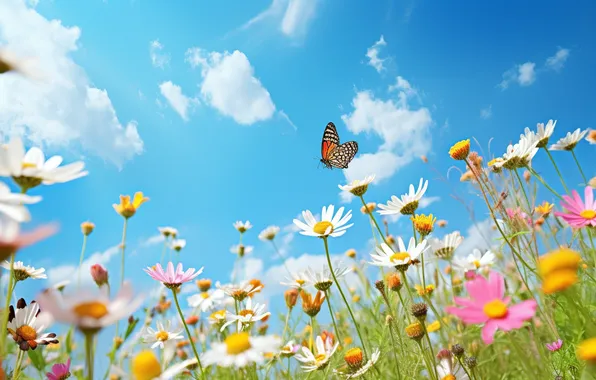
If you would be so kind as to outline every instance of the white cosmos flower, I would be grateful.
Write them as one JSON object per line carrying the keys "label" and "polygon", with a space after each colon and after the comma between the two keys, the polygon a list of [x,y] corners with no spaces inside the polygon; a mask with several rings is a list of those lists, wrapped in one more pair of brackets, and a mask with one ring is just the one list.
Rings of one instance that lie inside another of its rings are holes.
{"label": "white cosmos flower", "polygon": [[565,137],[561,138],[554,144],[550,146],[549,150],[566,150],[570,151],[574,149],[577,144],[585,137],[588,132],[588,130],[581,131],[581,127],[572,132],[568,132]]}
{"label": "white cosmos flower", "polygon": [[233,225],[240,233],[243,233],[247,231],[252,228],[252,224],[248,221],[244,222],[240,221],[236,221]]}
{"label": "white cosmos flower", "polygon": [[455,231],[451,233],[446,235],[442,239],[434,238],[429,239],[429,243],[432,250],[436,256],[442,259],[450,260],[456,248],[462,243],[464,238],[461,236],[459,231]]}
{"label": "white cosmos flower", "polygon": [[340,207],[334,215],[334,205],[330,205],[327,207],[323,207],[321,221],[317,221],[310,210],[302,211],[302,215],[305,223],[297,219],[293,220],[294,224],[301,229],[300,234],[308,236],[323,237],[331,236],[332,237],[338,237],[343,235],[349,227],[350,227],[354,224],[345,225],[352,218],[351,210],[344,215],[343,216],[344,207]]}
{"label": "white cosmos flower", "polygon": [[245,308],[239,311],[237,315],[232,313],[228,311],[226,316],[227,322],[221,327],[220,331],[224,331],[231,323],[237,322],[239,332],[244,326],[261,320],[271,314],[270,312],[263,312],[266,306],[262,304],[255,303],[253,306],[252,302],[252,298],[248,297],[246,303]]}
{"label": "white cosmos flower", "polygon": [[152,349],[159,346],[162,349],[164,349],[164,344],[171,341],[176,340],[183,339],[182,329],[175,331],[171,331],[171,320],[167,321],[165,326],[161,321],[157,321],[157,330],[155,330],[149,326],[144,329],[142,337],[145,343],[153,343],[151,347]]}
{"label": "white cosmos flower", "polygon": [[269,226],[262,231],[260,232],[259,236],[258,236],[260,240],[265,241],[269,241],[273,240],[280,230],[280,227],[273,225]]}
{"label": "white cosmos flower", "polygon": [[264,287],[261,285],[256,286],[247,281],[246,281],[238,285],[231,284],[221,285],[218,283],[216,283],[216,287],[221,290],[227,295],[239,301],[243,300],[247,297],[261,290]]}
{"label": "white cosmos flower", "polygon": [[11,141],[0,149],[0,176],[11,177],[22,187],[29,188],[34,187],[42,183],[46,185],[68,182],[81,177],[85,176],[89,173],[84,170],[84,163],[80,161],[66,165],[60,166],[63,160],[61,156],[52,156],[46,162],[44,154],[38,147],[32,147],[26,153],[22,142],[20,138],[14,138],[10,140]]}
{"label": "white cosmos flower", "polygon": [[445,357],[441,359],[439,363],[436,367],[438,374],[441,379],[448,378],[450,374],[454,379],[461,380],[470,380],[464,369],[451,357]]}
{"label": "white cosmos flower", "polygon": [[379,214],[384,215],[401,214],[408,215],[412,215],[417,208],[419,202],[426,192],[428,185],[428,180],[424,181],[421,177],[417,190],[415,190],[414,185],[410,184],[408,193],[401,195],[401,197],[392,196],[390,201],[387,202],[387,205],[382,204],[378,204],[379,210],[378,209]]}
{"label": "white cosmos flower", "polygon": [[58,322],[69,324],[73,324],[81,330],[90,329],[101,329],[129,316],[136,311],[143,301],[143,297],[134,297],[132,287],[130,282],[124,282],[120,290],[114,299],[110,301],[107,287],[102,287],[98,290],[94,291],[87,289],[80,289],[71,294],[63,294],[54,289],[47,289],[39,295],[37,300],[44,312],[48,313]]}
{"label": "white cosmos flower", "polygon": [[[328,265],[323,265],[322,270],[316,271],[309,267],[306,269],[305,274],[308,283],[313,285],[318,290],[324,291],[330,288],[333,283],[333,276],[330,269],[329,269]],[[352,270],[350,267],[343,266],[341,262],[336,262],[333,266],[333,271],[335,275],[338,279],[344,276]]]}
{"label": "white cosmos flower", "polygon": [[356,196],[361,196],[365,194],[368,188],[369,184],[373,182],[375,178],[375,174],[368,176],[363,180],[354,180],[349,183],[345,185],[337,185],[341,190],[348,192]]}
{"label": "white cosmos flower", "polygon": [[379,266],[392,267],[409,264],[412,260],[417,259],[428,247],[427,240],[424,240],[417,245],[413,236],[409,241],[408,247],[406,249],[404,242],[401,237],[396,238],[399,251],[395,253],[386,243],[382,243],[381,246],[376,248],[376,254],[371,253],[372,262],[368,262],[372,265]]}
{"label": "white cosmos flower", "polygon": [[[17,281],[22,281],[28,278],[37,279],[48,279],[44,268],[37,269],[31,266],[24,265],[23,261],[17,261],[13,263],[13,267],[14,275]],[[10,270],[11,264],[6,260],[0,264],[4,269]]]}
{"label": "white cosmos flower", "polygon": [[542,123],[537,123],[537,131],[532,131],[526,127],[525,130],[525,136],[532,142],[536,142],[537,147],[541,148],[542,147],[546,147],[548,143],[549,139],[554,131],[555,126],[557,121],[550,119],[546,125],[546,126]]}
{"label": "white cosmos flower", "polygon": [[464,271],[464,272],[471,271],[481,270],[494,264],[496,257],[492,251],[488,250],[483,254],[479,249],[473,249],[473,252],[466,257],[453,257],[453,263],[454,267],[458,268]]}
{"label": "white cosmos flower", "polygon": [[320,335],[316,337],[316,355],[306,347],[302,347],[302,351],[294,356],[297,360],[303,363],[301,366],[305,372],[310,372],[324,368],[329,364],[329,360],[336,350],[340,343],[333,344],[331,338],[327,338],[324,343]]}
{"label": "white cosmos flower", "polygon": [[290,277],[286,276],[285,277],[287,281],[288,282],[280,282],[281,285],[287,286],[291,288],[300,289],[304,287],[308,280],[307,275],[303,272],[290,272]]}
{"label": "white cosmos flower", "polygon": [[203,312],[207,312],[214,309],[223,304],[225,298],[225,294],[223,290],[219,289],[210,289],[209,291],[205,292],[198,293],[191,296],[187,299],[190,307],[195,308],[199,308]]}
{"label": "white cosmos flower", "polygon": [[175,239],[178,234],[178,230],[177,229],[172,227],[167,226],[165,227],[158,227],[160,234],[167,238],[167,237],[171,236]]}
{"label": "white cosmos flower", "polygon": [[171,248],[178,252],[183,249],[186,245],[186,240],[184,239],[174,239],[171,244]]}
{"label": "white cosmos flower", "polygon": [[231,334],[221,343],[212,343],[211,349],[202,355],[201,360],[204,366],[214,365],[213,364],[223,367],[232,367],[241,368],[254,363],[259,364],[265,361],[265,354],[274,353],[278,352],[281,344],[281,339],[276,336],[260,336],[254,337],[245,332]]}
{"label": "white cosmos flower", "polygon": [[347,373],[340,371],[334,369],[334,373],[339,375],[346,379],[350,379],[357,378],[365,374],[377,362],[380,356],[380,351],[377,347],[373,352],[370,359],[363,365],[355,371],[351,373],[349,372]]}
{"label": "white cosmos flower", "polygon": [[24,299],[20,298],[17,302],[16,309],[10,304],[9,312],[7,330],[22,351],[26,351],[30,349],[34,349],[39,345],[57,344],[56,333],[49,333],[43,334],[44,329],[53,322],[48,313],[40,314],[40,306],[34,301],[27,305]]}
{"label": "white cosmos flower", "polygon": [[9,187],[4,183],[0,181],[0,213],[4,214],[8,217],[20,223],[25,222],[30,220],[30,214],[24,204],[32,204],[40,202],[43,197],[37,196],[31,196],[24,194],[12,193]]}

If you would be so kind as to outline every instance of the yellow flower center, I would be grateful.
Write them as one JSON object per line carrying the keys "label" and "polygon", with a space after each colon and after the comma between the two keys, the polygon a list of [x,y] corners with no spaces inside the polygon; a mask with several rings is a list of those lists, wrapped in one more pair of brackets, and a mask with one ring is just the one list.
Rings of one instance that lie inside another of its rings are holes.
{"label": "yellow flower center", "polygon": [[587,209],[588,210],[582,210],[584,211],[580,212],[580,216],[588,220],[596,218],[596,211]]}
{"label": "yellow flower center", "polygon": [[296,282],[299,286],[303,286],[304,285],[306,281],[302,279],[296,279]]}
{"label": "yellow flower center", "polygon": [[580,343],[577,350],[577,354],[580,359],[587,361],[596,362],[596,338],[590,338]]}
{"label": "yellow flower center", "polygon": [[330,228],[329,234],[333,232],[333,225],[331,222],[327,221],[323,221],[316,223],[313,229],[314,232],[321,235],[325,235],[327,231],[328,228]]}
{"label": "yellow flower center", "polygon": [[410,257],[409,253],[405,252],[397,252],[399,253],[394,253],[394,254],[390,256],[390,261],[393,262],[400,262],[404,261],[408,262],[410,261]]}
{"label": "yellow flower center", "polygon": [[240,333],[234,333],[227,337],[224,341],[227,347],[227,353],[231,355],[237,355],[251,348],[251,344],[249,338],[249,334],[245,332]]}
{"label": "yellow flower center", "polygon": [[498,319],[502,318],[506,316],[508,312],[507,305],[499,299],[494,300],[489,302],[484,305],[483,310],[486,315],[490,318],[494,319]]}
{"label": "yellow flower center", "polygon": [[159,341],[167,341],[169,337],[169,336],[168,332],[162,331],[158,331],[156,335],[156,339]]}
{"label": "yellow flower center", "polygon": [[239,313],[240,316],[245,317],[250,316],[251,318],[254,314],[254,311],[249,309],[243,309],[245,310],[241,310]]}
{"label": "yellow flower center", "polygon": [[151,380],[161,375],[161,366],[158,360],[155,355],[152,351],[147,350],[139,353],[132,361],[131,369],[133,376],[134,380]]}
{"label": "yellow flower center", "polygon": [[24,325],[16,329],[17,336],[18,335],[26,341],[33,340],[37,339],[37,333],[35,329],[30,326],[26,325]]}
{"label": "yellow flower center", "polygon": [[37,168],[37,165],[34,163],[27,162],[23,162],[22,165],[22,169],[31,168]]}
{"label": "yellow flower center", "polygon": [[344,360],[348,365],[349,366],[354,369],[358,369],[362,366],[363,358],[363,353],[361,349],[357,347],[356,348],[352,348],[346,352],[344,356]]}
{"label": "yellow flower center", "polygon": [[215,320],[219,319],[223,319],[225,316],[225,310],[218,310],[220,311],[213,312],[210,316],[211,319],[215,319]]}
{"label": "yellow flower center", "polygon": [[456,378],[453,374],[449,374],[445,376],[440,380],[456,380]]}
{"label": "yellow flower center", "polygon": [[327,357],[327,355],[323,353],[324,354],[319,354],[315,356],[315,359],[317,363],[324,361]]}
{"label": "yellow flower center", "polygon": [[474,265],[477,269],[480,268],[481,265],[479,260],[474,260],[473,263]]}
{"label": "yellow flower center", "polygon": [[80,317],[88,317],[96,319],[100,319],[108,314],[108,310],[105,304],[97,301],[93,301],[91,302],[87,302],[78,304],[74,307],[73,312]]}
{"label": "yellow flower center", "polygon": [[202,292],[201,295],[202,298],[205,299],[209,298],[209,294],[206,292]]}

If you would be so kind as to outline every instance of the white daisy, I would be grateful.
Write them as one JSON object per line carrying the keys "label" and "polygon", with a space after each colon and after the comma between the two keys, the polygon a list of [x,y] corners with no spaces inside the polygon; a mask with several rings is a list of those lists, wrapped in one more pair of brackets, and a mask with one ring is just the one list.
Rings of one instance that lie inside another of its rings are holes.
{"label": "white daisy", "polygon": [[22,297],[17,302],[17,306],[16,310],[10,304],[9,311],[7,330],[22,351],[26,351],[30,349],[34,350],[40,345],[57,344],[56,333],[50,333],[42,334],[45,327],[52,323],[51,317],[47,314],[40,314],[40,306],[34,300],[28,305]]}
{"label": "white daisy", "polygon": [[456,248],[463,242],[463,238],[457,230],[451,233],[446,235],[442,239],[432,238],[429,241],[430,246],[435,255],[440,258],[445,260],[449,260],[451,259]]}
{"label": "white daisy", "polygon": [[186,240],[184,239],[174,239],[171,244],[171,248],[178,252],[183,249],[186,245]]}
{"label": "white daisy", "polygon": [[240,233],[243,233],[247,231],[252,228],[252,224],[248,221],[244,222],[240,221],[236,221],[233,225]]}
{"label": "white daisy", "polygon": [[4,214],[8,217],[20,223],[25,222],[30,220],[30,214],[28,210],[24,205],[37,203],[43,199],[39,196],[31,196],[24,194],[12,193],[9,187],[4,183],[0,181],[0,213]]}
{"label": "white daisy", "polygon": [[149,350],[144,350],[137,354],[131,361],[131,373],[127,372],[113,364],[110,368],[110,372],[121,380],[128,379],[134,380],[139,379],[166,380],[174,379],[178,375],[191,366],[195,366],[199,363],[196,358],[188,359],[173,365],[162,371],[162,366],[153,351]]}
{"label": "white daisy", "polygon": [[333,344],[331,338],[327,338],[324,343],[320,335],[316,337],[316,355],[306,347],[302,347],[302,351],[294,356],[298,361],[302,362],[301,368],[306,372],[311,372],[316,370],[323,369],[329,364],[329,360],[336,350],[340,343]]}
{"label": "white daisy", "polygon": [[145,328],[142,337],[144,343],[153,343],[151,349],[159,346],[162,349],[164,349],[164,343],[175,340],[183,339],[182,330],[176,331],[170,331],[171,327],[171,320],[167,320],[165,327],[161,321],[157,321],[157,330],[155,330],[149,326]]}
{"label": "white daisy", "polygon": [[63,294],[54,289],[47,289],[39,295],[38,300],[41,308],[48,313],[58,322],[69,324],[73,324],[82,331],[100,329],[112,324],[122,319],[127,318],[139,308],[143,301],[142,297],[133,297],[133,290],[130,282],[125,282],[114,299],[110,301],[107,287],[102,287],[95,291],[91,291],[88,289],[80,289],[71,294]]}
{"label": "white daisy", "polygon": [[227,295],[233,298],[238,301],[243,301],[247,297],[261,290],[263,286],[261,285],[256,286],[248,282],[244,282],[238,285],[230,284],[224,285],[216,284],[216,287],[220,289]]}
{"label": "white daisy", "polygon": [[59,291],[62,291],[65,287],[71,283],[72,282],[68,280],[65,280],[58,282],[53,285],[53,288]]}
{"label": "white daisy", "polygon": [[466,258],[460,257],[453,257],[453,263],[454,267],[458,268],[464,271],[464,272],[481,270],[494,264],[496,257],[492,251],[488,250],[483,254],[477,249],[473,249],[473,253],[469,254]]}
{"label": "white daisy", "polygon": [[[22,281],[29,278],[36,279],[48,279],[44,268],[37,269],[31,266],[24,265],[22,261],[17,261],[13,263],[13,268],[14,274],[16,281]],[[0,264],[0,266],[10,271],[11,264],[6,260]]]}
{"label": "white daisy", "polygon": [[167,226],[165,227],[158,227],[160,234],[167,238],[168,237],[172,236],[174,239],[178,235],[178,231],[177,229],[172,227]]}
{"label": "white daisy", "polygon": [[252,302],[252,298],[249,297],[246,302],[245,308],[239,311],[237,315],[232,313],[228,311],[226,316],[227,322],[221,327],[220,331],[224,331],[231,323],[237,322],[238,331],[241,331],[244,327],[271,315],[271,312],[264,312],[266,305],[256,303],[253,307]]}
{"label": "white daisy", "polygon": [[259,236],[258,236],[260,240],[265,241],[269,240],[269,241],[273,240],[280,230],[280,227],[272,225],[273,226],[269,226],[262,231],[260,232]]}
{"label": "white daisy", "polygon": [[436,367],[438,374],[441,379],[449,379],[466,380],[470,380],[464,369],[451,357],[446,355],[446,357],[441,358],[439,363]]}
{"label": "white daisy", "polygon": [[274,336],[264,336],[252,337],[246,332],[230,334],[222,343],[213,343],[210,350],[206,352],[202,355],[201,360],[204,366],[214,365],[213,364],[223,367],[234,367],[241,368],[253,363],[260,364],[265,360],[265,354],[278,352],[281,344],[281,338]]}
{"label": "white daisy", "polygon": [[280,350],[279,354],[280,356],[285,358],[294,356],[300,349],[302,346],[298,344],[296,344],[294,340],[291,340],[285,344]]}
{"label": "white daisy", "polygon": [[549,150],[565,150],[569,151],[573,150],[578,143],[584,138],[588,132],[588,130],[581,131],[581,127],[572,132],[568,132],[565,137],[561,138],[554,144],[550,146]]}
{"label": "white daisy", "polygon": [[290,277],[286,276],[285,275],[285,280],[286,278],[287,282],[280,282],[281,285],[287,286],[291,288],[300,289],[304,287],[308,280],[308,279],[305,273],[301,272],[290,272]]}
{"label": "white daisy", "polygon": [[352,218],[351,210],[344,215],[343,216],[344,207],[340,207],[334,216],[334,205],[330,205],[327,207],[323,207],[321,221],[317,221],[310,210],[302,211],[302,215],[305,223],[297,219],[293,220],[294,224],[301,229],[300,234],[308,236],[323,237],[331,236],[332,237],[338,237],[343,235],[349,227],[350,227],[354,224],[345,225]]}
{"label": "white daisy", "polygon": [[225,298],[225,294],[223,290],[219,289],[211,289],[210,291],[198,293],[191,296],[187,299],[189,306],[193,308],[199,308],[203,312],[207,312],[214,309],[223,304]]}
{"label": "white daisy", "polygon": [[537,123],[537,131],[532,131],[526,127],[525,130],[525,135],[531,142],[535,141],[538,148],[542,148],[547,146],[549,139],[554,131],[555,126],[557,121],[552,119],[548,121],[546,126],[542,123]]}
{"label": "white daisy", "polygon": [[371,253],[371,257],[373,261],[368,263],[377,266],[392,267],[409,264],[413,260],[418,258],[428,247],[427,240],[424,240],[417,245],[413,236],[409,241],[407,249],[401,237],[398,237],[397,242],[399,252],[394,252],[386,243],[382,243],[380,247],[376,247],[376,254]]}
{"label": "white daisy", "polygon": [[[308,283],[312,284],[318,290],[325,291],[330,288],[333,283],[333,276],[330,269],[329,269],[328,265],[323,265],[323,269],[318,271],[314,271],[309,267],[307,268],[304,274],[306,276]],[[333,271],[335,275],[338,279],[344,276],[352,270],[351,268],[343,266],[341,262],[336,262],[333,267]]]}
{"label": "white daisy", "polygon": [[254,248],[253,246],[246,246],[242,244],[238,244],[240,245],[234,245],[230,248],[230,252],[239,256],[242,257],[245,255],[250,254],[253,252]]}
{"label": "white daisy", "polygon": [[387,205],[382,204],[378,204],[379,210],[378,209],[379,214],[384,215],[402,214],[405,215],[413,215],[426,191],[428,186],[428,180],[424,181],[421,177],[417,191],[412,184],[410,184],[408,193],[401,195],[401,197],[392,196],[390,201],[387,202]]}
{"label": "white daisy", "polygon": [[365,194],[368,188],[369,184],[373,182],[375,178],[375,174],[368,176],[362,181],[358,180],[352,180],[349,184],[345,185],[337,185],[341,190],[348,192],[356,196],[361,196]]}
{"label": "white daisy", "polygon": [[532,165],[531,161],[535,155],[539,150],[537,146],[538,141],[536,139],[522,135],[519,142],[514,145],[509,144],[506,152],[503,156],[502,159],[495,162],[494,166],[498,168],[502,167],[511,170]]}
{"label": "white daisy", "polygon": [[227,314],[225,309],[224,309],[213,312],[208,318],[208,320],[211,325],[220,325],[224,323],[225,323]]}
{"label": "white daisy", "polygon": [[68,182],[81,177],[85,176],[89,173],[84,170],[84,164],[81,160],[61,167],[62,160],[62,156],[52,156],[46,162],[44,154],[38,147],[32,147],[26,153],[22,142],[20,138],[14,138],[0,150],[0,176],[11,177],[21,188],[26,190],[37,186],[41,184],[50,185],[56,183],[61,183]]}
{"label": "white daisy", "polygon": [[596,130],[594,129],[590,129],[587,134],[586,139],[590,144],[596,144]]}
{"label": "white daisy", "polygon": [[[357,364],[351,372],[346,372],[335,370],[333,372],[341,376],[346,379],[350,379],[357,378],[365,374],[378,360],[380,356],[380,351],[377,347],[372,354],[370,359],[362,366],[362,353],[359,348],[353,350],[358,350],[357,355],[360,354],[360,363],[349,363],[348,365],[353,364],[351,365]],[[345,357],[346,362],[348,362],[349,350]]]}

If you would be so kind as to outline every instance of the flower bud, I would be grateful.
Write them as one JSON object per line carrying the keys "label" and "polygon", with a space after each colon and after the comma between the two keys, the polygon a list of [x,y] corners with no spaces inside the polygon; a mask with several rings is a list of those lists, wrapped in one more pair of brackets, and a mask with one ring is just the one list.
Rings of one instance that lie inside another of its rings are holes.
{"label": "flower bud", "polygon": [[100,264],[95,264],[91,266],[90,271],[92,277],[99,288],[103,285],[108,284],[108,271]]}
{"label": "flower bud", "polygon": [[91,234],[93,231],[95,227],[94,223],[87,221],[82,223],[81,224],[81,230],[83,234],[83,235],[87,236]]}
{"label": "flower bud", "polygon": [[199,317],[196,315],[191,315],[185,319],[185,321],[187,325],[191,325],[193,326],[197,324],[199,320]]}
{"label": "flower bud", "polygon": [[298,296],[298,290],[296,289],[288,289],[284,294],[285,301],[288,308],[292,308],[296,305]]}

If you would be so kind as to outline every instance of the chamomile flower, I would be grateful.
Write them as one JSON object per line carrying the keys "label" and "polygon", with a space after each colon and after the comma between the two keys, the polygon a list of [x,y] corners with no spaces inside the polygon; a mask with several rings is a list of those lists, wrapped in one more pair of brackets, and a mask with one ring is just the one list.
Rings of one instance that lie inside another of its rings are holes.
{"label": "chamomile flower", "polygon": [[206,366],[214,364],[223,367],[232,367],[241,368],[254,363],[259,364],[265,361],[265,353],[278,352],[281,344],[281,338],[274,336],[251,336],[246,332],[232,333],[221,343],[213,343],[210,350],[204,353],[201,358],[202,363]]}
{"label": "chamomile flower", "polygon": [[219,289],[212,289],[207,291],[203,292],[190,296],[187,300],[190,307],[195,308],[199,308],[203,312],[207,312],[216,308],[223,304],[225,298],[225,294],[223,290]]}
{"label": "chamomile flower", "polygon": [[433,238],[429,240],[430,247],[431,249],[437,257],[448,261],[451,259],[456,248],[463,242],[463,238],[457,230],[451,233],[446,235],[441,239]]}
{"label": "chamomile flower", "polygon": [[334,374],[335,373],[341,376],[346,379],[350,379],[357,378],[363,375],[370,370],[378,360],[380,356],[380,351],[378,348],[374,350],[372,354],[370,359],[365,363],[363,363],[364,359],[362,350],[356,347],[348,350],[344,356],[344,359],[348,367],[348,371],[344,371],[334,370]]}
{"label": "chamomile flower", "polygon": [[588,130],[581,131],[581,127],[572,132],[568,132],[565,137],[561,138],[554,144],[550,146],[549,150],[563,150],[572,151],[579,142],[585,137],[588,132]]}
{"label": "chamomile flower", "polygon": [[252,298],[248,298],[246,302],[245,308],[239,311],[237,315],[227,311],[227,317],[226,315],[227,322],[221,327],[220,331],[224,331],[231,323],[237,322],[238,330],[242,330],[243,327],[251,324],[257,321],[259,321],[267,317],[272,314],[269,312],[263,312],[266,306],[262,304],[255,303],[253,306],[252,302]]}
{"label": "chamomile flower", "polygon": [[241,234],[247,231],[252,228],[252,224],[248,221],[244,222],[240,221],[236,221],[233,225]]}
{"label": "chamomile flower", "polygon": [[447,350],[441,350],[437,356],[439,363],[436,368],[438,374],[441,379],[447,379],[468,380],[469,378],[464,369],[452,356],[452,354]]}
{"label": "chamomile flower", "polygon": [[250,254],[253,252],[254,248],[253,246],[246,246],[242,244],[238,244],[240,245],[234,245],[230,248],[230,252],[239,256],[242,257],[245,255]]}
{"label": "chamomile flower", "polygon": [[586,139],[589,143],[593,145],[596,144],[596,129],[590,129],[587,134]]}
{"label": "chamomile flower", "polygon": [[328,207],[323,207],[322,212],[321,221],[317,221],[310,210],[302,211],[302,215],[305,222],[295,219],[293,221],[295,225],[301,229],[300,234],[308,236],[323,237],[338,237],[343,235],[353,224],[345,225],[352,218],[351,210],[344,215],[344,207],[340,207],[334,215],[335,210],[333,205],[329,205]]}
{"label": "chamomile flower", "polygon": [[409,265],[411,261],[418,258],[428,247],[427,240],[424,240],[417,245],[413,236],[410,240],[407,249],[401,237],[398,237],[397,242],[398,248],[398,252],[394,252],[386,243],[382,243],[381,246],[376,248],[376,254],[371,253],[372,262],[368,262],[372,265],[388,267],[393,267],[405,265]]}
{"label": "chamomile flower", "polygon": [[[308,283],[313,285],[318,290],[325,291],[330,288],[333,283],[333,276],[330,269],[327,265],[323,265],[322,270],[316,271],[309,267],[308,267],[304,273],[307,279]],[[352,270],[350,267],[343,266],[341,262],[334,263],[333,271],[337,279],[344,276]]]}
{"label": "chamomile flower", "polygon": [[315,345],[316,351],[316,356],[311,350],[306,347],[302,347],[301,353],[297,353],[294,357],[303,364],[301,366],[305,372],[311,372],[317,370],[324,369],[329,363],[329,361],[339,345],[339,343],[333,344],[331,338],[327,338],[324,342],[321,336],[317,336]]}
{"label": "chamomile flower", "polygon": [[211,325],[221,325],[225,323],[227,314],[225,309],[224,309],[213,312],[209,317],[208,320]]}
{"label": "chamomile flower", "polygon": [[514,145],[509,144],[506,151],[501,160],[494,162],[492,166],[499,168],[503,168],[513,170],[531,165],[531,161],[538,151],[537,142],[533,137],[528,138],[524,135],[522,135],[518,143]]}
{"label": "chamomile flower", "polygon": [[[34,279],[48,279],[44,268],[37,269],[31,266],[25,266],[22,261],[17,261],[13,263],[14,278],[15,276],[16,281],[21,281],[25,280],[29,278]],[[9,262],[5,260],[0,266],[1,266],[9,271],[11,266]]]}
{"label": "chamomile flower", "polygon": [[3,214],[17,222],[22,223],[30,220],[30,214],[28,210],[24,205],[27,204],[34,204],[39,202],[42,198],[39,196],[31,196],[24,194],[12,193],[9,187],[4,183],[0,181],[0,213]]}
{"label": "chamomile flower", "polygon": [[162,349],[164,349],[164,344],[171,341],[183,339],[182,333],[182,329],[175,331],[171,331],[171,320],[166,322],[165,326],[161,321],[157,321],[157,331],[148,326],[144,331],[142,336],[144,343],[153,343],[151,347],[152,349],[159,346]]}
{"label": "chamomile flower", "polygon": [[280,282],[281,285],[287,286],[291,288],[300,289],[304,287],[308,280],[306,273],[302,272],[289,272],[290,276],[285,276],[286,282]]}
{"label": "chamomile flower", "polygon": [[178,230],[176,228],[167,226],[165,227],[158,227],[160,234],[167,238],[171,236],[172,238],[176,238],[178,234]]}
{"label": "chamomile flower", "polygon": [[554,131],[557,121],[552,119],[547,122],[546,126],[542,123],[537,123],[537,129],[535,132],[530,130],[529,128],[525,128],[525,134],[526,138],[530,139],[536,142],[536,146],[539,148],[543,148],[548,145],[549,139]]}
{"label": "chamomile flower", "polygon": [[369,184],[373,182],[375,178],[374,174],[364,178],[364,180],[354,180],[349,183],[345,185],[337,185],[341,190],[348,192],[356,196],[361,196],[365,194],[368,188]]}
{"label": "chamomile flower", "polygon": [[279,354],[280,356],[285,358],[294,356],[300,349],[302,345],[296,344],[294,340],[291,340],[285,344],[280,350]]}
{"label": "chamomile flower", "polygon": [[272,241],[280,231],[280,227],[273,225],[269,226],[262,231],[260,232],[258,236],[260,240],[265,241]]}
{"label": "chamomile flower", "polygon": [[479,249],[474,249],[473,252],[466,257],[453,257],[453,263],[454,267],[458,268],[464,271],[464,272],[481,270],[485,268],[489,267],[495,263],[496,257],[492,251],[488,250],[483,254]]}
{"label": "chamomile flower", "polygon": [[404,194],[399,198],[396,196],[392,196],[390,201],[388,201],[386,205],[382,204],[378,204],[379,210],[379,214],[384,215],[402,214],[403,215],[413,215],[426,191],[428,186],[428,180],[424,181],[421,177],[417,190],[415,190],[414,185],[410,184],[408,193]]}
{"label": "chamomile flower", "polygon": [[216,284],[225,294],[231,297],[235,300],[241,302],[246,298],[258,292],[262,289],[263,285],[254,285],[249,282],[244,282],[235,286],[234,284],[222,285]]}
{"label": "chamomile flower", "polygon": [[177,252],[181,251],[186,245],[186,240],[184,239],[174,239],[171,244],[171,248]]}
{"label": "chamomile flower", "polygon": [[43,330],[52,322],[49,314],[40,314],[40,306],[34,300],[28,305],[22,297],[17,301],[16,310],[10,304],[8,320],[7,331],[12,337],[22,351],[34,350],[40,345],[57,344],[58,340],[55,333],[49,333],[43,334]]}

